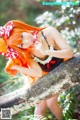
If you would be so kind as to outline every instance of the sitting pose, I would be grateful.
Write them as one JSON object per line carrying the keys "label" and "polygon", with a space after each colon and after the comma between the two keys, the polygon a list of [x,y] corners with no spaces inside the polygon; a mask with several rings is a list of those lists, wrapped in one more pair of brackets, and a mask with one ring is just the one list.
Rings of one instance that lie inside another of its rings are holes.
{"label": "sitting pose", "polygon": [[[0,53],[9,59],[9,60],[5,68],[6,72],[7,72],[12,75],[16,75],[17,72],[23,73],[24,74],[33,80],[33,83],[39,78],[45,75],[59,65],[64,61],[73,57],[73,51],[66,41],[67,40],[64,40],[59,32],[53,27],[46,27],[42,28],[34,27],[17,20],[13,20],[6,23],[6,25],[2,27],[0,27]],[[57,100],[58,96],[58,93],[52,97],[46,100],[42,100],[37,106],[34,112],[35,115],[40,115],[45,116],[46,108],[48,107],[58,120],[60,120],[62,116],[62,110],[58,104]]]}

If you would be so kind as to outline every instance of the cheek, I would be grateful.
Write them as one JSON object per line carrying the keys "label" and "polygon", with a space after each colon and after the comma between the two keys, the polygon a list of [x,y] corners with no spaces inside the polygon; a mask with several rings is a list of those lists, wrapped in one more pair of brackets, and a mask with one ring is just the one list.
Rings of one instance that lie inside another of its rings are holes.
{"label": "cheek", "polygon": [[23,48],[27,48],[33,44],[29,43],[23,43],[22,49]]}
{"label": "cheek", "polygon": [[23,32],[22,34],[23,38],[22,36],[23,40],[27,40],[32,39],[33,36],[29,33]]}
{"label": "cheek", "polygon": [[31,39],[26,39],[28,40],[23,40],[23,43],[26,44],[30,45],[33,44],[33,40]]}

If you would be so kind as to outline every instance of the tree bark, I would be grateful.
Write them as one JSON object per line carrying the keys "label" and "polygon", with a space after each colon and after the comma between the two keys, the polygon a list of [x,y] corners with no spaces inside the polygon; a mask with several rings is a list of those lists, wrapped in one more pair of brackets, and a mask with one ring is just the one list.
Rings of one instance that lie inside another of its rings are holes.
{"label": "tree bark", "polygon": [[[64,62],[65,63],[62,63],[56,68],[45,76],[41,78],[29,89],[24,88],[24,87],[18,90],[12,92],[8,94],[1,96],[0,97],[0,109],[3,108],[11,108],[12,110],[12,114],[15,114],[28,108],[33,105],[35,105],[39,102],[44,99],[46,99],[52,96],[57,92],[65,91],[66,90],[76,85],[79,85],[80,81],[80,53],[76,53],[78,54],[75,54],[74,58],[70,59],[69,60]],[[80,90],[79,88],[79,92],[80,94]]]}

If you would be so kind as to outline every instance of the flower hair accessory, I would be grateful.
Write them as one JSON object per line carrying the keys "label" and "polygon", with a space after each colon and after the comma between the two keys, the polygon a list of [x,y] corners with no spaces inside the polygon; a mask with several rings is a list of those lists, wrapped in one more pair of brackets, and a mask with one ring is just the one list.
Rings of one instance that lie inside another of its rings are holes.
{"label": "flower hair accessory", "polygon": [[13,22],[11,21],[9,21],[6,25],[2,27],[1,25],[0,28],[0,37],[4,37],[4,35],[7,39],[9,37],[12,30],[14,26]]}
{"label": "flower hair accessory", "polygon": [[5,57],[9,59],[9,58],[13,59],[11,58],[17,58],[18,56],[18,52],[16,51],[12,48],[8,47],[7,50],[7,52],[5,53],[0,52],[0,54],[5,56]]}

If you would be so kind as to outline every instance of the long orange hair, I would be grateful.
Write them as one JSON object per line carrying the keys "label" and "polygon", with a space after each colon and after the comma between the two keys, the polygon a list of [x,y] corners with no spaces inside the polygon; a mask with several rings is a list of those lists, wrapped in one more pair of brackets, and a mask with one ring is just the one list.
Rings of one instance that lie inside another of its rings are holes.
{"label": "long orange hair", "polygon": [[[7,72],[11,74],[12,75],[14,75],[18,72],[15,70],[11,70],[11,68],[12,66],[17,64],[18,65],[28,67],[28,65],[30,65],[29,61],[31,49],[30,48],[24,49],[19,48],[16,46],[20,44],[21,42],[22,44],[22,41],[21,36],[22,32],[26,32],[30,33],[36,31],[38,32],[42,30],[43,29],[45,28],[40,28],[28,25],[29,24],[25,24],[25,23],[18,20],[12,20],[12,21],[14,25],[13,29],[8,39],[5,37],[0,38],[0,52],[6,53],[7,49],[7,45],[8,46],[12,48],[18,52],[18,57],[16,59],[14,58],[9,62],[8,63],[5,69],[6,71]],[[7,23],[6,24],[7,26]]]}

